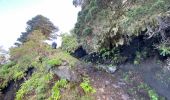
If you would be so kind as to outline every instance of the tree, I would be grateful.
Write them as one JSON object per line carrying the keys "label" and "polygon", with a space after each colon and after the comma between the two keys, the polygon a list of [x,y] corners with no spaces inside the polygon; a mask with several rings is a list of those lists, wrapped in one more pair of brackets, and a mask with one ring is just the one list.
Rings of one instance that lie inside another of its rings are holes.
{"label": "tree", "polygon": [[[47,48],[48,50],[48,45],[43,42],[45,39],[46,38],[41,31],[37,30],[34,30],[33,32],[28,35],[27,40],[25,43],[18,47],[16,47],[10,48],[10,59],[14,61],[19,61],[22,62],[22,60],[25,65],[25,63],[30,63],[36,59],[38,57],[44,56],[46,55],[48,51]],[[28,62],[23,61],[24,60],[28,60],[28,59],[32,61],[26,61]]]}
{"label": "tree", "polygon": [[75,7],[80,6],[81,6],[81,5],[83,2],[83,0],[73,0],[73,4]]}
{"label": "tree", "polygon": [[29,34],[33,32],[35,30],[40,30],[46,38],[52,37],[53,34],[58,31],[58,28],[55,26],[54,25],[49,19],[41,15],[38,15],[32,18],[32,19],[27,22],[26,32],[22,32],[21,35],[17,40],[22,43],[26,42]]}

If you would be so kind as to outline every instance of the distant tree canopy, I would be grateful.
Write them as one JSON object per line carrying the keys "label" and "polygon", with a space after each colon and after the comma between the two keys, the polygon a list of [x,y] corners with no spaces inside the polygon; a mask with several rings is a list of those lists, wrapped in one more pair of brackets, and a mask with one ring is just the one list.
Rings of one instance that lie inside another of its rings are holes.
{"label": "distant tree canopy", "polygon": [[75,7],[80,6],[81,6],[81,5],[83,1],[84,0],[73,0],[73,4]]}
{"label": "distant tree canopy", "polygon": [[54,33],[58,31],[58,28],[55,26],[54,25],[49,19],[41,15],[38,15],[32,18],[32,19],[27,22],[26,32],[22,32],[20,36],[17,40],[22,43],[26,42],[27,40],[28,35],[34,31],[35,30],[40,30],[43,34],[47,38],[51,37],[52,33]]}

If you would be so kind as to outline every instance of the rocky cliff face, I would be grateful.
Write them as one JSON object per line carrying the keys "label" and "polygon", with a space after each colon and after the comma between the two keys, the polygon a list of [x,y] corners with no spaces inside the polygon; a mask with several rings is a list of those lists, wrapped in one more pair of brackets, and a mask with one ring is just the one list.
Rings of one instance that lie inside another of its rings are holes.
{"label": "rocky cliff face", "polygon": [[170,23],[169,17],[170,11],[169,13],[170,7],[170,1],[168,0],[84,0],[81,5],[82,6],[82,10],[78,13],[78,17],[77,22],[74,29],[75,34],[78,36],[78,40],[81,45],[89,52],[92,52],[101,50],[102,48],[106,48],[111,49],[115,47],[117,47],[121,45],[125,45],[129,44],[133,37],[141,35],[141,33],[145,35],[146,39],[149,39],[158,36],[162,41],[167,40],[168,35],[166,37],[165,30],[169,29]]}

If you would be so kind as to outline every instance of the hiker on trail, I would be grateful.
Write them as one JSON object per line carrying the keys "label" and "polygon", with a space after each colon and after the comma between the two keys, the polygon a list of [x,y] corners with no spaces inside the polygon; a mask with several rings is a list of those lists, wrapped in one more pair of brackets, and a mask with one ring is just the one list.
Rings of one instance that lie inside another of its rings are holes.
{"label": "hiker on trail", "polygon": [[52,49],[56,49],[57,45],[56,41],[55,43],[54,41],[52,44]]}

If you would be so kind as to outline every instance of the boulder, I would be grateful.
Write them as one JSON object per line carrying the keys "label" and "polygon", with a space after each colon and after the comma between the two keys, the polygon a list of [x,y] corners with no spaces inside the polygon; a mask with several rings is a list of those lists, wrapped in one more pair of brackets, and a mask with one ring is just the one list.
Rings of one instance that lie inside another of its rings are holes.
{"label": "boulder", "polygon": [[113,66],[105,65],[98,65],[98,68],[103,70],[111,74],[114,74],[117,70],[117,66],[111,65]]}
{"label": "boulder", "polygon": [[106,70],[107,72],[112,74],[116,72],[117,68],[116,66],[109,66],[109,68],[108,66]]}
{"label": "boulder", "polygon": [[69,81],[74,82],[78,82],[79,81],[78,76],[73,70],[71,70],[70,66],[60,66],[56,68],[51,69],[53,70],[51,71],[59,77],[59,78],[66,79]]}

